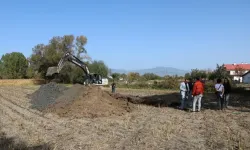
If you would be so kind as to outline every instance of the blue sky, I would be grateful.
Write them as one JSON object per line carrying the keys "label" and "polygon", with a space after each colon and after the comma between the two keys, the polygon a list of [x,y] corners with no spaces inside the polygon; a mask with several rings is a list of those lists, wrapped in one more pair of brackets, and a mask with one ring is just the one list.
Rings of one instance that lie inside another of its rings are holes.
{"label": "blue sky", "polygon": [[0,2],[0,39],[1,43],[0,54],[16,51],[21,52],[27,57],[31,54],[32,48],[37,44],[42,43],[47,44],[51,37],[56,36],[62,36],[67,34],[80,35],[84,35],[89,39],[86,48],[93,59],[102,60],[111,68],[120,69],[141,69],[162,66],[182,69],[201,68],[199,69],[214,68],[216,64],[250,62],[250,0],[140,0],[94,0],[90,1],[82,0],[45,0],[41,1],[29,0],[8,0]]}

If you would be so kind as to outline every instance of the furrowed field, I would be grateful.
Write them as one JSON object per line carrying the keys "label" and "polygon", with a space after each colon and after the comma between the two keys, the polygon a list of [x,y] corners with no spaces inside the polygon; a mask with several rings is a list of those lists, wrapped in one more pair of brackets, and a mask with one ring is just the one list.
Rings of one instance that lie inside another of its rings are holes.
{"label": "furrowed field", "polygon": [[83,87],[77,84],[71,86],[67,86],[60,84],[51,83],[40,85],[42,81],[24,80],[0,80],[0,129],[1,127],[0,149],[68,149],[108,149],[158,149],[216,149],[220,150],[227,149],[250,149],[250,111],[249,106],[250,97],[248,93],[240,94],[234,93],[231,97],[231,107],[224,112],[216,109],[216,101],[213,93],[205,93],[203,100],[204,103],[202,111],[193,113],[188,111],[182,111],[175,108],[179,102],[179,94],[177,90],[132,89],[124,88],[117,88],[117,94],[110,94],[111,87]]}

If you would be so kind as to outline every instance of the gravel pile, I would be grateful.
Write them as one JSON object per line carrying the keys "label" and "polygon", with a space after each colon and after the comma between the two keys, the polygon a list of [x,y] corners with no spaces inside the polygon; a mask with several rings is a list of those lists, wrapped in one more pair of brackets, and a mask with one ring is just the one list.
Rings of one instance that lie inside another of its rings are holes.
{"label": "gravel pile", "polygon": [[43,85],[36,91],[30,95],[29,94],[29,98],[32,100],[30,101],[32,105],[31,108],[34,108],[40,110],[46,109],[48,106],[55,103],[57,98],[62,94],[64,93],[62,92],[68,89],[68,88],[62,85],[57,84],[53,82],[50,82],[50,83]]}

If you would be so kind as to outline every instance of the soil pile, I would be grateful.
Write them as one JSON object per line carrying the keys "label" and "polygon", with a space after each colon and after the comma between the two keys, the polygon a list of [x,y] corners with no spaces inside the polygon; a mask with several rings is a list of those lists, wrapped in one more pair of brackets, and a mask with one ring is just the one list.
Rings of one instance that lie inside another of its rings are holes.
{"label": "soil pile", "polygon": [[32,105],[31,108],[36,108],[34,109],[42,110],[46,109],[49,105],[55,103],[57,98],[63,93],[63,91],[67,90],[68,88],[62,85],[57,84],[53,82],[50,82],[50,83],[43,85],[35,92],[28,96],[30,99],[31,97],[31,101],[30,101]]}
{"label": "soil pile", "polygon": [[64,91],[64,94],[59,97],[53,105],[50,105],[46,111],[49,112],[53,112],[57,114],[62,117],[68,117],[79,118],[84,116],[85,117],[94,118],[99,117],[103,117],[115,115],[122,115],[128,112],[132,111],[133,106],[126,101],[116,99],[111,96],[108,92],[104,91],[99,87],[95,86],[91,86],[87,87],[80,85],[75,85],[69,89]]}
{"label": "soil pile", "polygon": [[133,105],[125,99],[120,99],[113,96],[113,95],[97,86],[85,86],[78,84],[76,84],[69,88],[65,87],[65,86],[54,83],[50,83],[40,87],[37,91],[30,96],[31,98],[32,107],[45,112],[50,112],[55,113],[62,117],[71,117],[75,118],[86,117],[92,118],[99,117],[103,117],[115,115],[122,115],[133,110]]}

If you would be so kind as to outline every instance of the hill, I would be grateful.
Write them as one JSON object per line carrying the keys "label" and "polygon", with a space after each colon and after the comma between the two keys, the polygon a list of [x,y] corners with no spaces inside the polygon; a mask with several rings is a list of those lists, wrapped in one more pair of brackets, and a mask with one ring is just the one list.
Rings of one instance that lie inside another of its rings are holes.
{"label": "hill", "polygon": [[156,67],[154,68],[146,69],[132,70],[116,69],[111,69],[112,73],[122,73],[120,74],[124,73],[127,74],[129,72],[137,72],[141,75],[145,74],[146,73],[153,73],[159,75],[159,76],[172,75],[184,76],[185,74],[186,73],[190,71],[169,67]]}

